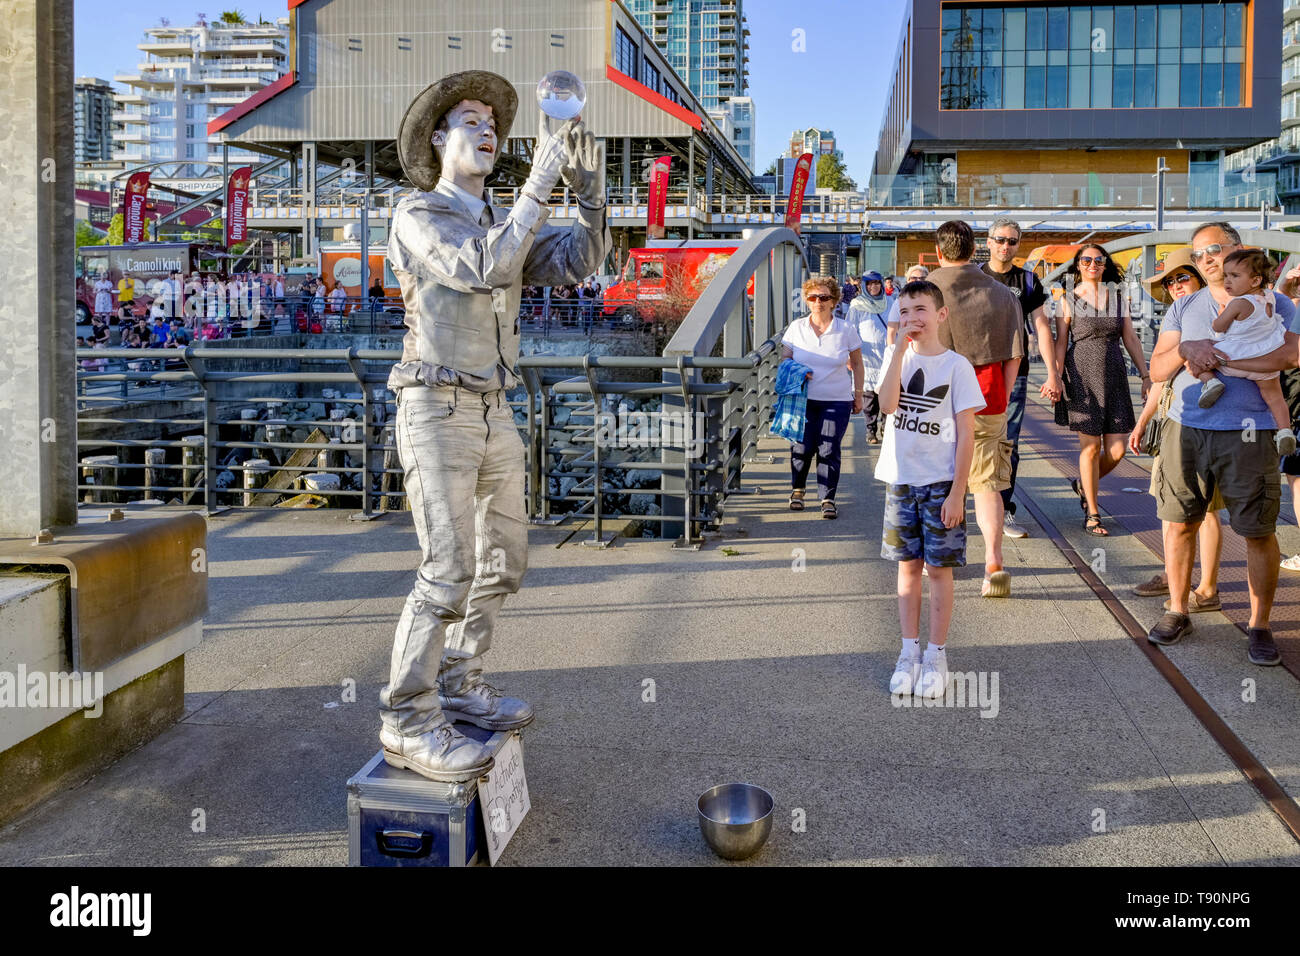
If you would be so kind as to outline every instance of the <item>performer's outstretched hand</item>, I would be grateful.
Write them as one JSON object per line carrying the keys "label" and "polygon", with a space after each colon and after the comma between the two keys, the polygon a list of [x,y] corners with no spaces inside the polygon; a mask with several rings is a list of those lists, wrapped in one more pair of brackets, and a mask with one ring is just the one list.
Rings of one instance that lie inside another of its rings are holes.
{"label": "performer's outstretched hand", "polygon": [[547,136],[544,123],[539,124],[539,132],[534,153],[531,171],[522,191],[544,205],[549,201],[550,193],[559,181],[562,167],[568,160],[569,153],[568,136],[573,121],[569,122],[553,136]]}
{"label": "performer's outstretched hand", "polygon": [[593,134],[587,131],[580,121],[575,121],[573,125],[560,132],[565,141],[567,155],[565,164],[560,171],[565,183],[577,196],[580,202],[589,207],[603,206],[605,199],[605,146]]}

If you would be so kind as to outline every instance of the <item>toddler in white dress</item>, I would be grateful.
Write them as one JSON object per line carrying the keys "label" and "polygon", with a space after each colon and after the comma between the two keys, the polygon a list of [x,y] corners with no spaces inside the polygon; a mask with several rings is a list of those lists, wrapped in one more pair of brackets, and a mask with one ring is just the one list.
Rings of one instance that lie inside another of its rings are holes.
{"label": "toddler in white dress", "polygon": [[[1284,345],[1286,329],[1274,306],[1275,294],[1266,285],[1273,266],[1266,253],[1260,250],[1239,250],[1226,257],[1223,264],[1225,290],[1233,297],[1213,322],[1217,350],[1234,360],[1254,358],[1265,355]],[[1224,366],[1220,368],[1222,374],[1254,380],[1278,427],[1275,439],[1280,456],[1291,454],[1296,448],[1296,436],[1290,427],[1290,413],[1281,387],[1279,371],[1261,372],[1241,370]],[[1203,408],[1211,407],[1223,393],[1225,385],[1212,371],[1198,376],[1203,383],[1198,405]]]}

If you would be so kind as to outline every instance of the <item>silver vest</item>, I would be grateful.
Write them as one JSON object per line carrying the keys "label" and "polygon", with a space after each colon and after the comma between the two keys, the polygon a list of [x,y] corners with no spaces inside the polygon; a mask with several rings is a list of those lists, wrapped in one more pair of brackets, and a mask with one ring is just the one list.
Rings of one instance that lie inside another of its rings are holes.
{"label": "silver vest", "polygon": [[549,210],[525,196],[508,212],[491,206],[492,226],[480,225],[458,199],[436,192],[424,192],[403,200],[394,212],[386,256],[402,290],[408,330],[404,338],[402,360],[390,374],[389,387],[455,384],[482,392],[518,384],[514,372],[519,353],[519,306],[523,284],[550,285],[577,283],[598,270],[612,244],[603,211],[581,210],[573,227],[546,226]]}

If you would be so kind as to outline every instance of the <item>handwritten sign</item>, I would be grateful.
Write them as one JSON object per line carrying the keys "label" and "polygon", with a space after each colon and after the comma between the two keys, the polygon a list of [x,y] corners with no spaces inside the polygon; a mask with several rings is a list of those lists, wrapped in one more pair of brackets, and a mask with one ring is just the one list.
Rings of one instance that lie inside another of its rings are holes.
{"label": "handwritten sign", "polygon": [[530,808],[530,804],[519,735],[514,733],[496,755],[495,765],[486,778],[480,778],[478,784],[480,803],[486,832],[490,863],[495,864]]}

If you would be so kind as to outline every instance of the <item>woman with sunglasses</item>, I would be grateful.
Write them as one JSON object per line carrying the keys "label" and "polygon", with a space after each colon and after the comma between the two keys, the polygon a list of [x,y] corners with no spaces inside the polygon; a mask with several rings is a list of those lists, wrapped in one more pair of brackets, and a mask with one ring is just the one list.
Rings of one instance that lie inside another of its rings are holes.
{"label": "woman with sunglasses", "polygon": [[812,370],[808,382],[804,441],[791,444],[792,489],[789,504],[791,510],[803,511],[806,482],[814,453],[818,459],[817,478],[823,519],[837,518],[835,498],[840,472],[840,447],[851,415],[859,413],[863,407],[865,373],[862,357],[862,343],[856,328],[850,323],[833,315],[841,296],[840,285],[829,276],[813,276],[803,284],[803,293],[811,314],[791,322],[783,338],[781,360],[791,358]]}
{"label": "woman with sunglasses", "polygon": [[1135,425],[1124,352],[1125,348],[1141,372],[1144,403],[1151,385],[1144,357],[1121,286],[1125,275],[1100,245],[1086,244],[1078,250],[1066,272],[1066,290],[1063,300],[1063,329],[1057,341],[1056,363],[1065,370],[1072,394],[1067,396],[1070,429],[1078,433],[1080,478],[1071,481],[1085,515],[1083,529],[1096,536],[1110,536],[1102,522],[1098,500],[1099,480],[1123,460],[1129,436]]}
{"label": "woman with sunglasses", "polygon": [[[1201,580],[1189,596],[1188,607],[1192,613],[1221,609],[1217,582],[1222,531],[1218,512],[1225,506],[1217,488],[1198,533]],[[1180,248],[1165,257],[1163,271],[1143,281],[1150,296],[1158,302],[1168,305],[1205,287],[1205,281],[1193,261],[1190,248]],[[1159,405],[1167,383],[1154,383],[1129,440],[1129,449],[1135,454],[1140,454],[1142,437],[1151,418],[1165,415]],[[1167,595],[1169,591],[1167,575],[1162,571],[1149,580],[1134,587],[1134,594],[1145,597]],[[1158,454],[1152,460],[1150,491],[1154,498],[1161,460]],[[1168,522],[1162,521],[1162,531]]]}

